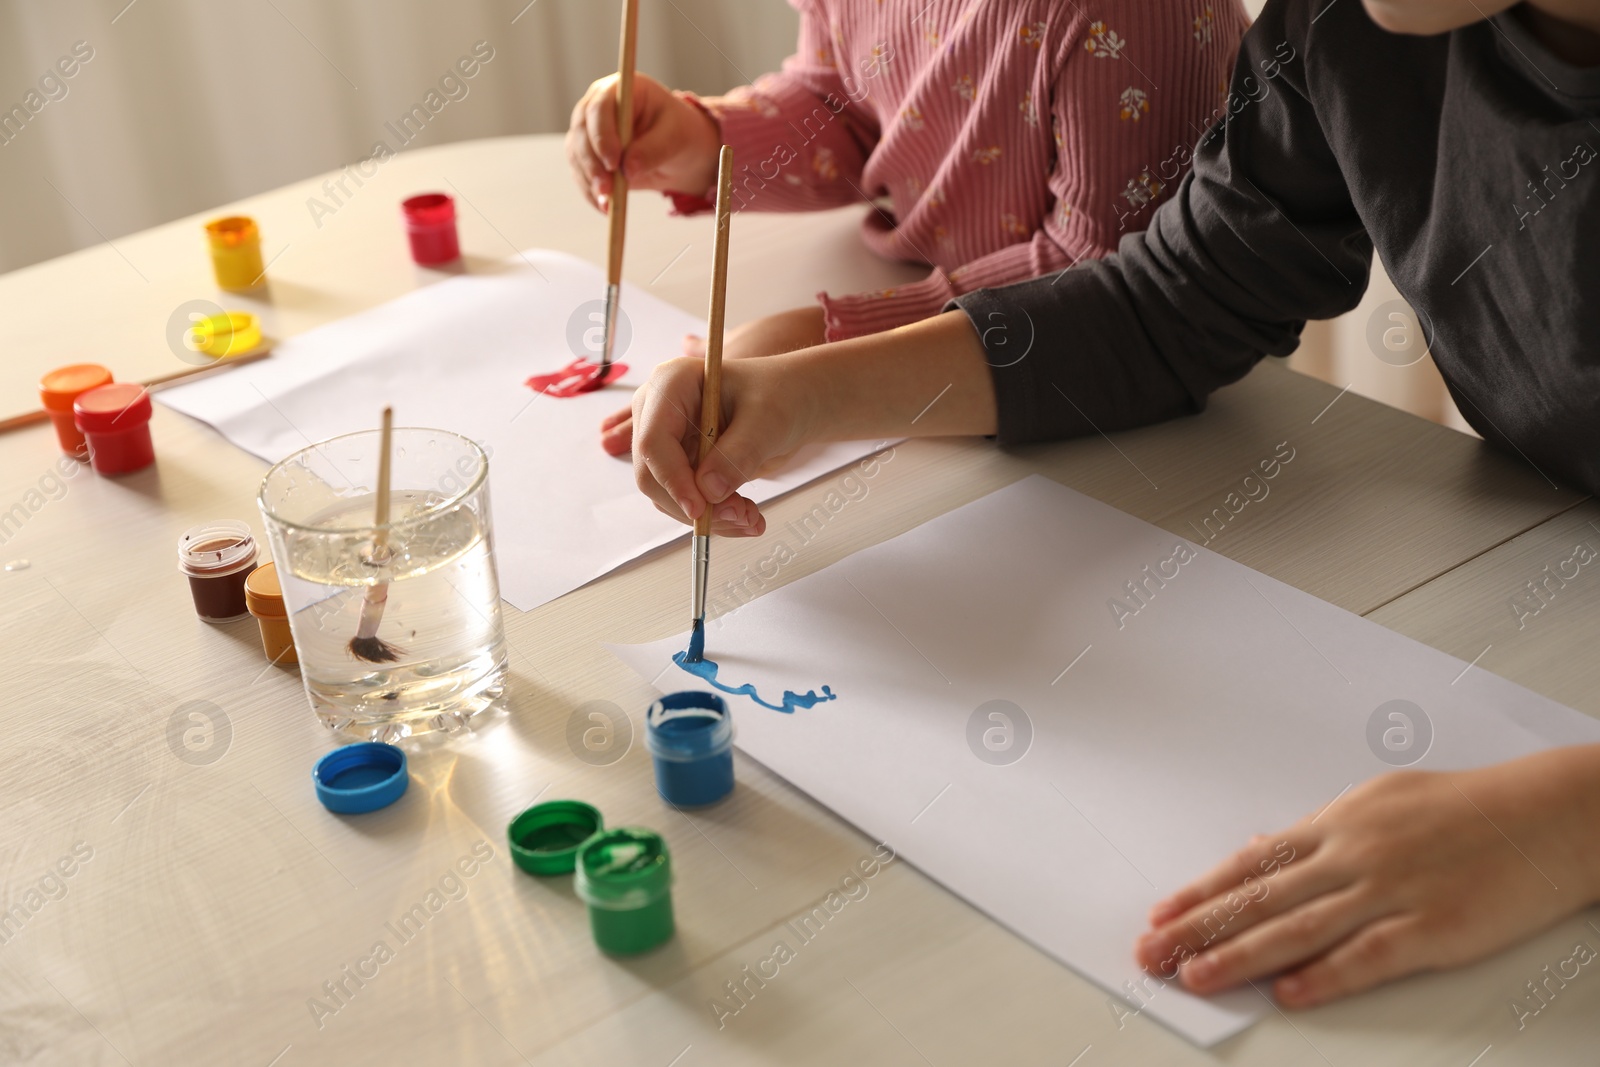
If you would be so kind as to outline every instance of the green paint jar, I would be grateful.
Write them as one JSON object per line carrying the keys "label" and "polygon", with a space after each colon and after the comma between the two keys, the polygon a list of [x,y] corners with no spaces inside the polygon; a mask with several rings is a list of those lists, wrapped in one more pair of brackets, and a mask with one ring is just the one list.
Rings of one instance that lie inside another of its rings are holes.
{"label": "green paint jar", "polygon": [[631,955],[649,951],[669,939],[675,931],[670,890],[672,878],[671,859],[665,842],[659,834],[644,828],[624,827],[597,832],[580,846],[577,857],[574,887],[577,896],[587,904],[593,936],[600,950],[612,955]]}

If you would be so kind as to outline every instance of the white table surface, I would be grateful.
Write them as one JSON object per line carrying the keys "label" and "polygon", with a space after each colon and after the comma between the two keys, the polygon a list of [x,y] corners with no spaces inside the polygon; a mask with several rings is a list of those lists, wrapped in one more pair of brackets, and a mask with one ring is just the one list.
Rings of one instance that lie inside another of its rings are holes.
{"label": "white table surface", "polygon": [[[21,900],[76,843],[93,851],[0,947],[0,1061],[85,1064],[535,1063],[539,1064],[992,1063],[1471,1064],[1536,1063],[1592,1062],[1600,978],[1578,978],[1520,1032],[1509,1002],[1579,939],[1600,947],[1600,920],[1593,911],[1473,968],[1408,981],[1317,1011],[1268,1019],[1216,1049],[1202,1052],[1144,1017],[1118,1024],[1105,994],[897,862],[719,1030],[708,1002],[768,953],[784,922],[821,900],[875,845],[741,755],[735,795],[714,809],[683,815],[658,800],[641,743],[609,766],[589,766],[567,747],[568,721],[587,700],[612,700],[640,727],[651,692],[599,646],[660,637],[684,625],[682,552],[665,550],[529,614],[505,609],[514,673],[510,715],[482,733],[412,759],[413,789],[392,809],[355,820],[329,816],[311,794],[310,764],[335,743],[309,711],[295,673],[266,665],[252,621],[215,627],[197,621],[172,555],[176,536],[198,520],[256,517],[252,500],[264,466],[198,423],[156,408],[157,466],[115,481],[80,472],[55,494],[29,498],[58,459],[48,426],[0,436],[0,510],[24,502],[25,520],[6,529],[0,559],[29,565],[0,575],[0,643],[20,676],[0,714],[7,737],[0,786],[0,893]],[[1600,548],[1600,510],[1478,442],[1272,365],[1216,395],[1206,415],[1140,431],[1006,453],[983,441],[929,440],[899,446],[864,498],[841,511],[778,580],[786,582],[1035,471],[1187,537],[1256,462],[1288,440],[1296,457],[1210,548],[1440,648],[1479,664],[1595,715],[1600,572],[1589,567],[1520,632],[1506,600],[1584,537]],[[0,278],[0,414],[27,409],[40,371],[81,358],[107,363],[125,381],[176,368],[163,333],[172,309],[195,297],[262,311],[279,338],[376,304],[442,276],[411,265],[397,219],[400,198],[433,187],[457,193],[467,270],[484,270],[516,248],[544,246],[599,260],[605,225],[573,193],[554,137],[519,137],[427,149],[397,157],[318,230],[304,205],[320,178],[217,210],[253,214],[266,236],[271,302],[216,294],[197,216]],[[508,819],[538,794],[588,799],[614,824],[649,824],[666,834],[677,868],[678,937],[658,952],[626,962],[599,956],[569,884],[534,880],[511,866],[503,840]],[[813,292],[894,284],[916,270],[875,261],[855,240],[859,208],[811,217],[743,216],[736,223],[729,322],[808,302]],[[627,280],[697,313],[704,309],[710,222],[670,218],[654,196],[636,196],[631,214]],[[494,858],[320,1028],[308,1005],[452,869],[480,841]],[[198,700],[219,708],[231,734],[212,763],[182,760],[168,733],[179,707]],[[777,529],[817,504],[837,475],[782,500],[770,512]],[[727,543],[717,559],[730,573],[768,551],[759,543]]]}

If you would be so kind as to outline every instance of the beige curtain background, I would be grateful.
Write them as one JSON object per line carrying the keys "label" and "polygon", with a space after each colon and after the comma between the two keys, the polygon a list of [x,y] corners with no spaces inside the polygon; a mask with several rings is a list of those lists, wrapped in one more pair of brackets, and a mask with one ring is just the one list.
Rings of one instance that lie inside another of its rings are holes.
{"label": "beige curtain background", "polygon": [[[88,41],[95,54],[0,152],[0,271],[10,270],[363,159],[381,137],[397,145],[384,123],[397,123],[481,40],[494,55],[407,148],[510,134],[564,130],[573,101],[592,80],[616,69],[620,2],[610,0],[133,0],[0,0],[0,111],[18,103],[77,41]],[[638,68],[676,86],[713,94],[778,65],[794,46],[797,17],[783,0],[642,0]]]}
{"label": "beige curtain background", "polygon": [[[369,155],[375,142],[399,143],[389,128],[434,90],[449,100],[407,148],[478,138],[564,129],[571,103],[589,82],[615,69],[619,0],[118,0],[0,0],[0,113],[23,103],[30,90],[46,103],[0,145],[0,271],[14,270],[349,163]],[[713,94],[776,67],[795,43],[796,15],[784,0],[642,0],[639,68],[675,86]],[[1360,308],[1336,321],[1311,324],[1291,365],[1333,383],[1446,424],[1464,427],[1423,350],[1419,332],[1380,268]],[[481,41],[494,55],[474,77],[442,89],[440,80]],[[80,40],[94,51],[69,79],[40,83]]]}

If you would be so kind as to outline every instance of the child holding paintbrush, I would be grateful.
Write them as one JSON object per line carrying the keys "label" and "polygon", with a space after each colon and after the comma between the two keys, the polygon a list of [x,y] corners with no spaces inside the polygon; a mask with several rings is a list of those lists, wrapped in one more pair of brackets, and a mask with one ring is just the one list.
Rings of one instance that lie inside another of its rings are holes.
{"label": "child holding paintbrush", "polygon": [[[661,364],[635,397],[635,476],[660,509],[686,520],[714,507],[716,534],[760,534],[760,510],[735,492],[743,474],[809,441],[993,433],[1006,445],[1118,430],[1198,411],[1209,392],[1240,377],[1266,355],[1290,353],[1307,318],[1329,318],[1357,306],[1375,247],[1401,292],[1433,326],[1431,353],[1467,419],[1486,439],[1553,478],[1600,495],[1600,305],[1591,296],[1600,253],[1600,0],[1271,0],[1242,45],[1229,119],[1199,146],[1193,172],[1144,233],[1123,237],[1116,254],[1054,276],[957,297],[954,310],[888,333],[722,366],[719,448],[696,470],[683,442],[700,415],[700,363],[680,358]],[[1600,744],[1557,749],[1467,772],[1387,774],[1357,786],[1321,812],[1255,842],[1155,907],[1135,953],[1150,971],[1206,994],[1268,977],[1278,1001],[1296,1008],[1325,1002],[1419,970],[1453,966],[1490,954],[1600,900]],[[1196,932],[1265,863],[1282,860],[1272,892],[1207,944]]]}
{"label": "child holding paintbrush", "polygon": [[[1224,105],[1223,86],[1247,20],[1238,0],[1122,0],[1103,14],[1048,0],[790,0],[800,11],[800,44],[781,70],[719,98],[703,100],[635,74],[632,141],[619,152],[614,75],[594,83],[573,111],[566,149],[576,180],[592,203],[603,209],[619,166],[633,190],[654,189],[670,194],[681,212],[708,211],[721,143],[734,149],[736,210],[807,211],[873,201],[862,230],[868,246],[883,256],[931,265],[928,277],[890,291],[820,296],[818,305],[756,320],[728,336],[726,357],[765,355],[882,331],[934,315],[956,295],[1041,274],[1110,252],[1121,234],[1147,226],[1154,203],[1168,196],[1187,169],[1189,148]],[[614,455],[629,450],[630,413],[622,410],[603,424],[602,445]]]}

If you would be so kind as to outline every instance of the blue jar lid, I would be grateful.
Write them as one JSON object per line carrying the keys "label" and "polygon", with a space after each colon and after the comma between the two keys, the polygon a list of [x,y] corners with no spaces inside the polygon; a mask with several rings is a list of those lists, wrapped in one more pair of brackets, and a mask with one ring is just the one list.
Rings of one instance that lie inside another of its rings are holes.
{"label": "blue jar lid", "polygon": [[312,774],[318,800],[330,811],[343,814],[354,814],[374,811],[392,804],[404,794],[409,783],[408,766],[404,751],[395,746],[373,742],[361,742],[343,746],[323,755],[314,768]]}
{"label": "blue jar lid", "polygon": [[731,713],[725,701],[713,692],[685,691],[666,695],[651,705],[646,716],[646,740],[648,749],[655,758],[671,761],[694,761],[721,754],[731,747],[733,736]]}

